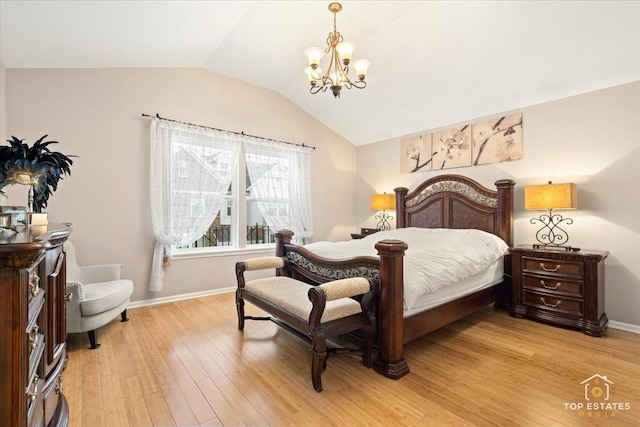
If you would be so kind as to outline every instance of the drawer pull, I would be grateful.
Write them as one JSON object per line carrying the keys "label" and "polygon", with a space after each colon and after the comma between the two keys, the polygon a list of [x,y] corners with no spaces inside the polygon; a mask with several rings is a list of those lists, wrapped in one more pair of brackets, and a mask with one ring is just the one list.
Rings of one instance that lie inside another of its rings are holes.
{"label": "drawer pull", "polygon": [[32,381],[31,385],[32,391],[31,390],[30,392],[28,388],[26,393],[28,397],[31,402],[35,402],[38,396],[38,385],[39,379],[38,375],[35,375]]}
{"label": "drawer pull", "polygon": [[546,303],[544,298],[542,297],[541,296],[540,300],[542,303],[544,305],[551,308],[555,308],[559,306],[561,302],[561,300],[556,300],[558,301],[554,304],[550,304]]}
{"label": "drawer pull", "polygon": [[38,337],[39,329],[38,325],[34,325],[30,331],[29,334],[30,347],[31,349],[35,349],[37,347],[38,343]]}
{"label": "drawer pull", "polygon": [[33,297],[35,297],[39,294],[40,290],[40,280],[39,276],[38,276],[34,274],[30,277],[28,286],[31,293]]}
{"label": "drawer pull", "polygon": [[545,289],[554,290],[558,289],[562,284],[561,282],[557,282],[555,286],[556,287],[548,286],[547,286],[544,280],[540,280],[540,283]]}
{"label": "drawer pull", "polygon": [[556,265],[555,268],[549,268],[545,267],[545,264],[541,262],[540,265],[541,268],[546,272],[557,272],[560,268],[561,267],[560,265]]}
{"label": "drawer pull", "polygon": [[64,298],[66,302],[70,302],[71,301],[73,297],[73,293],[65,293],[65,294]]}

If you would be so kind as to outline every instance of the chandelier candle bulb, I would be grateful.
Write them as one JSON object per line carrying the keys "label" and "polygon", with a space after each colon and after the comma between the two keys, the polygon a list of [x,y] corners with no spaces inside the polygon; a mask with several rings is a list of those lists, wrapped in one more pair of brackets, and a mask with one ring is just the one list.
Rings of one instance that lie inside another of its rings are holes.
{"label": "chandelier candle bulb", "polygon": [[355,44],[348,42],[343,42],[336,45],[336,49],[338,52],[341,61],[345,66],[349,64],[351,60],[353,51],[355,50]]}
{"label": "chandelier candle bulb", "polygon": [[365,59],[362,59],[355,61],[353,65],[356,70],[356,73],[361,81],[365,79],[367,71],[370,65],[370,61],[369,61]]}
{"label": "chandelier candle bulb", "polygon": [[324,55],[324,51],[320,48],[316,47],[311,47],[305,50],[305,54],[309,60],[309,64],[312,69],[316,69],[318,67],[320,60]]}

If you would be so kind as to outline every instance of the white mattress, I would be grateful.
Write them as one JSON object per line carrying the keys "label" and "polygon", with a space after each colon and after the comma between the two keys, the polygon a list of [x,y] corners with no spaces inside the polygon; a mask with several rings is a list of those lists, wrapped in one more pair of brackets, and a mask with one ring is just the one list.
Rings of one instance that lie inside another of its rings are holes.
{"label": "white mattress", "polygon": [[502,257],[485,270],[475,275],[441,289],[436,292],[427,294],[418,299],[412,308],[404,311],[404,317],[406,317],[438,306],[461,297],[491,286],[503,280],[504,268],[504,262]]}

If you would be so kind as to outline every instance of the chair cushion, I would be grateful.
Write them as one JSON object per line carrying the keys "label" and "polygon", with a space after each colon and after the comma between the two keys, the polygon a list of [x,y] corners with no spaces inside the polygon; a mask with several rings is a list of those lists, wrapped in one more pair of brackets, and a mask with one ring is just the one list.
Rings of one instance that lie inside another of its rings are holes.
{"label": "chair cushion", "polygon": [[[277,277],[252,280],[245,285],[245,290],[261,298],[308,322],[312,307],[312,304],[308,297],[308,291],[313,286],[285,276],[279,276]],[[362,312],[360,304],[356,301],[350,298],[345,298],[327,302],[321,320],[322,323],[341,318]]]}
{"label": "chair cushion", "polygon": [[130,280],[118,280],[114,281],[87,284],[83,284],[83,300],[80,304],[81,311],[83,316],[89,316],[102,313],[120,305],[124,302],[128,301],[133,291],[133,282]]}

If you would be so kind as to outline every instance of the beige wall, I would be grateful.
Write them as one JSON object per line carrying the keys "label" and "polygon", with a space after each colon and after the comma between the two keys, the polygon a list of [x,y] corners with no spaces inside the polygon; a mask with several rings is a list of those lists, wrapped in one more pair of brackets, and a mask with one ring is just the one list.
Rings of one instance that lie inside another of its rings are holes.
{"label": "beige wall", "polygon": [[0,143],[4,144],[7,139],[6,134],[6,69],[3,63],[0,60]]}
{"label": "beige wall", "polygon": [[150,294],[147,289],[154,239],[150,221],[149,182],[149,120],[140,116],[142,112],[275,139],[317,146],[312,155],[312,184],[315,239],[346,239],[356,223],[353,196],[355,189],[355,147],[277,93],[200,69],[73,69],[37,70],[7,69],[7,133],[31,142],[45,134],[61,143],[51,148],[64,153],[78,155],[72,167],[72,176],[64,178],[55,194],[50,198],[47,210],[51,221],[73,223],[73,240],[77,246],[80,262],[84,264],[119,262],[123,264],[123,275],[135,281],[134,301],[235,286],[234,263],[248,255],[176,260],[168,270],[163,292]]}
{"label": "beige wall", "polygon": [[399,138],[359,147],[357,151],[358,173],[356,192],[357,219],[359,226],[375,226],[374,213],[368,209],[368,197],[375,192],[392,192],[395,187],[405,186],[411,189],[429,177],[444,173],[457,173],[469,176],[490,188],[497,179],[510,178],[517,182],[515,193],[515,244],[534,243],[536,227],[528,222],[531,217],[538,216],[539,212],[524,210],[524,186],[557,182],[575,182],[578,186],[579,210],[561,213],[574,219],[574,224],[567,227],[572,245],[584,248],[607,250],[610,254],[606,261],[605,309],[611,320],[640,325],[640,194],[640,81],[578,96],[571,97],[514,111],[523,113],[524,158],[520,161],[412,174],[399,174],[400,157]]}

